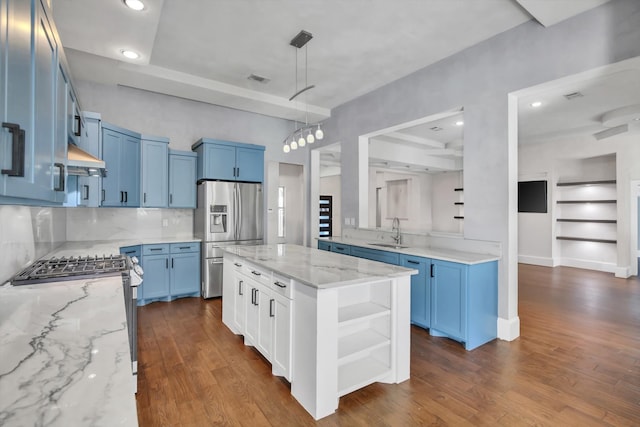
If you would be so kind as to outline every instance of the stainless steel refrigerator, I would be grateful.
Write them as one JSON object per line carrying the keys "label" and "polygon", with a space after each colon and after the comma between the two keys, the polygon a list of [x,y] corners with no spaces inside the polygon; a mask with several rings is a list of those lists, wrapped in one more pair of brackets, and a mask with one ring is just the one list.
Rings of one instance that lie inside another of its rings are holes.
{"label": "stainless steel refrigerator", "polygon": [[194,233],[197,237],[202,239],[202,252],[203,256],[201,280],[202,298],[210,298],[222,295],[223,250],[221,248],[226,245],[249,244],[263,244],[263,199],[262,184],[256,183],[243,183],[216,181],[200,181],[197,187],[197,207],[194,217]]}

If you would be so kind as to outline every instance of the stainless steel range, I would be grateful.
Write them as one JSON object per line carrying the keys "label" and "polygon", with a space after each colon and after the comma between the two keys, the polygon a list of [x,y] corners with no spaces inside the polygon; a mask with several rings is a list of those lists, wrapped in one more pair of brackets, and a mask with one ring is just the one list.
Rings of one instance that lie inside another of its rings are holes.
{"label": "stainless steel range", "polygon": [[123,255],[110,255],[111,256],[63,257],[36,261],[12,278],[11,284],[15,286],[59,281],[64,280],[73,280],[103,276],[115,276],[123,272],[127,272],[131,269],[131,265],[127,256]]}
{"label": "stainless steel range", "polygon": [[136,257],[130,257],[122,255],[68,257],[45,259],[36,261],[10,279],[13,286],[30,285],[70,280],[89,279],[121,275],[122,279],[126,315],[129,337],[130,353],[132,364],[132,374],[137,377],[137,288],[142,282],[143,271],[138,264]]}

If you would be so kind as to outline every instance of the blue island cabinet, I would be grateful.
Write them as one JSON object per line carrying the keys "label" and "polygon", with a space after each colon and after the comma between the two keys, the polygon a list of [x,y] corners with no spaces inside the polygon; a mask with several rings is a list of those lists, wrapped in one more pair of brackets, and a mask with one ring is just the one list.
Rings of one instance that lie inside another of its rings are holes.
{"label": "blue island cabinet", "polygon": [[206,179],[231,181],[254,182],[260,183],[264,181],[264,146],[203,138],[195,143],[191,148],[198,154],[197,175],[198,180]]}
{"label": "blue island cabinet", "polygon": [[138,305],[142,306],[155,301],[171,301],[177,298],[200,296],[200,242],[186,242],[181,243],[142,245],[142,252],[141,265],[144,271],[143,282],[138,297]]}
{"label": "blue island cabinet", "polygon": [[331,251],[331,247],[332,243],[328,241],[326,241],[318,240],[318,249],[320,250]]}
{"label": "blue island cabinet", "polygon": [[431,323],[430,334],[434,336],[445,336],[465,344],[465,349],[471,350],[497,337],[497,261],[470,265],[438,260],[432,260],[431,277]]}
{"label": "blue island cabinet", "polygon": [[403,254],[399,254],[399,260],[401,266],[418,270],[419,274],[411,276],[411,323],[424,328],[431,328],[431,288],[430,281],[431,259]]}

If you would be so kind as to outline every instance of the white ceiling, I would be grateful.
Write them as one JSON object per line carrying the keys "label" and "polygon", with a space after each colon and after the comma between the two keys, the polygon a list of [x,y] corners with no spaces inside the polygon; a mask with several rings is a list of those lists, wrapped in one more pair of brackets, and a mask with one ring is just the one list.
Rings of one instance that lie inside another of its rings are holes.
{"label": "white ceiling", "polygon": [[[54,17],[74,78],[133,87],[287,119],[303,121],[305,109],[309,114],[309,123],[328,118],[333,108],[535,17],[543,25],[548,26],[603,3],[608,0],[394,0],[144,0],[146,7],[142,12],[131,11],[119,0],[53,0]],[[463,112],[456,112],[431,120],[403,125],[372,137],[370,144],[371,162],[421,171],[459,170],[462,166],[463,126],[454,126],[455,121],[463,119]],[[563,105],[554,101],[535,112],[521,108],[521,138],[533,141],[550,133],[586,126],[586,111],[593,129],[597,108],[611,103],[592,104],[591,99],[601,99],[615,87],[623,93],[625,85],[613,80],[604,86],[593,83],[583,100],[572,101],[572,107],[589,103],[591,107],[578,108],[574,113],[562,112]],[[313,38],[306,46],[308,57],[308,84],[317,86],[292,102],[287,99],[296,92],[296,50],[298,54],[298,89],[305,86],[304,48],[297,50],[288,43],[302,29],[312,32]],[[140,52],[140,59],[128,60],[120,54],[124,48]],[[266,85],[246,79],[252,73],[271,79]],[[322,158],[339,162],[339,148]],[[633,85],[636,75],[620,76]],[[395,152],[395,158],[382,158],[382,152]],[[430,129],[435,126],[443,128],[438,133]]]}

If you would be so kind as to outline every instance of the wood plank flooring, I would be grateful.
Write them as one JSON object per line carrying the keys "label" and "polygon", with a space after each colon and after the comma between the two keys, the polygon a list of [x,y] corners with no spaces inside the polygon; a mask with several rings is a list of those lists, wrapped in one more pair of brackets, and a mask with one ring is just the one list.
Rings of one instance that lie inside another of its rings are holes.
{"label": "wood plank flooring", "polygon": [[139,308],[139,377],[137,402],[140,426],[205,426],[214,425],[247,426],[409,426],[417,425],[485,426],[640,426],[640,282],[636,279],[617,279],[609,274],[562,267],[550,268],[527,265],[519,265],[519,314],[521,322],[521,337],[512,342],[494,341],[467,353],[460,344],[445,338],[432,337],[423,329],[412,326],[411,379],[398,385],[374,384],[343,397],[336,413],[317,422],[290,396],[290,385],[281,378],[272,376],[269,363],[251,347],[245,347],[241,337],[233,335],[221,322],[221,300],[182,299],[169,303],[155,303]]}

